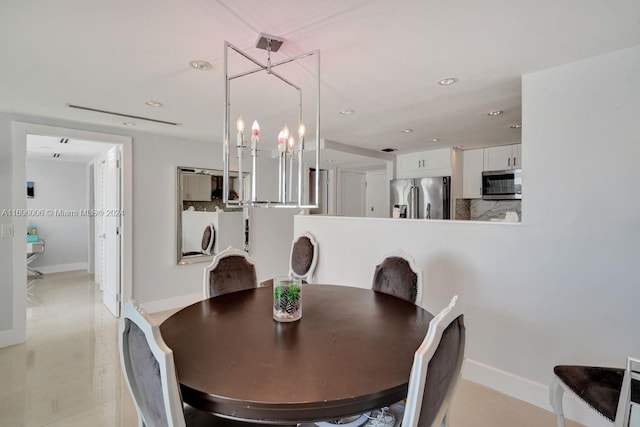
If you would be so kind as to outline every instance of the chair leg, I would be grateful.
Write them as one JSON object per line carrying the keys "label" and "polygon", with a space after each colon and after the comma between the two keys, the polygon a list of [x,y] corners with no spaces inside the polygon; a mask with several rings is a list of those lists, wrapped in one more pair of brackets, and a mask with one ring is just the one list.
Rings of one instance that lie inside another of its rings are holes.
{"label": "chair leg", "polygon": [[555,379],[553,383],[550,386],[550,394],[549,396],[551,405],[557,417],[557,427],[565,427],[563,409],[562,402],[564,391],[563,387],[558,379]]}

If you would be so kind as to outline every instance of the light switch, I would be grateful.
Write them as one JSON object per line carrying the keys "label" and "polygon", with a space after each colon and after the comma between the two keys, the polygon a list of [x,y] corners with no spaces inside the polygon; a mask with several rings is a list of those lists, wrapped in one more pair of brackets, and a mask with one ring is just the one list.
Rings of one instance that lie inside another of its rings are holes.
{"label": "light switch", "polygon": [[12,238],[14,235],[14,229],[13,224],[0,224],[0,238]]}

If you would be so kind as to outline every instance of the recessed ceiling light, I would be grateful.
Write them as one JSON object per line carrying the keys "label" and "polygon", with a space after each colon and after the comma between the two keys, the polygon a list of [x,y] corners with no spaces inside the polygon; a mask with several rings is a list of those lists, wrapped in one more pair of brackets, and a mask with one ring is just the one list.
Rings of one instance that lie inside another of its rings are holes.
{"label": "recessed ceiling light", "polygon": [[144,103],[148,106],[155,107],[161,107],[164,105],[160,102],[151,100]]}
{"label": "recessed ceiling light", "polygon": [[439,138],[434,138],[430,139],[430,142],[434,143],[439,141]]}
{"label": "recessed ceiling light", "polygon": [[511,128],[518,129],[522,127],[522,123],[517,123],[515,124],[514,124],[510,126]]}
{"label": "recessed ceiling light", "polygon": [[459,145],[454,148],[458,149],[463,149],[463,146]]}
{"label": "recessed ceiling light", "polygon": [[451,85],[457,82],[457,79],[455,78],[445,78],[438,81],[439,86],[440,85],[445,86]]}
{"label": "recessed ceiling light", "polygon": [[413,131],[413,129],[409,128],[405,128],[407,129],[402,129],[401,132],[404,133],[412,133]]}
{"label": "recessed ceiling light", "polygon": [[122,124],[126,126],[135,126],[135,123],[129,122],[123,122]]}
{"label": "recessed ceiling light", "polygon": [[334,161],[331,159],[326,159],[325,161],[328,163],[332,163]]}
{"label": "recessed ceiling light", "polygon": [[345,115],[350,115],[354,113],[355,111],[351,109],[347,109],[339,111],[340,114]]}
{"label": "recessed ceiling light", "polygon": [[212,65],[208,62],[203,60],[193,60],[189,62],[191,66],[195,69],[200,70],[210,70],[212,69]]}
{"label": "recessed ceiling light", "polygon": [[492,116],[497,116],[503,114],[504,111],[502,110],[495,110],[487,113],[487,115]]}

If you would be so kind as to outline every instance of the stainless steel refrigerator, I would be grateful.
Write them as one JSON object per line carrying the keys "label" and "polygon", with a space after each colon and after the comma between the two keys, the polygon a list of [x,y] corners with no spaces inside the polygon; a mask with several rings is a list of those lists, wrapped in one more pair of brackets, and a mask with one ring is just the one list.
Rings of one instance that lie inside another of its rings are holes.
{"label": "stainless steel refrigerator", "polygon": [[394,217],[394,208],[396,212],[396,217],[405,218],[440,219],[450,219],[450,189],[451,177],[441,177],[406,179],[392,180],[390,193],[391,197],[391,216]]}

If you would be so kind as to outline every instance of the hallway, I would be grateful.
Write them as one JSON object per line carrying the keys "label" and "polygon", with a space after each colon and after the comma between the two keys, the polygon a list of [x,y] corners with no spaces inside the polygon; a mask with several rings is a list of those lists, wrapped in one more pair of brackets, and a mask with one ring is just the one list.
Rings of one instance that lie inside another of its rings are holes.
{"label": "hallway", "polygon": [[117,343],[117,321],[102,304],[100,288],[85,271],[48,274],[34,281],[28,304],[28,343],[0,349],[0,376],[2,383],[0,390],[0,426],[12,427],[21,426],[137,426],[137,415],[125,381],[121,374]]}

